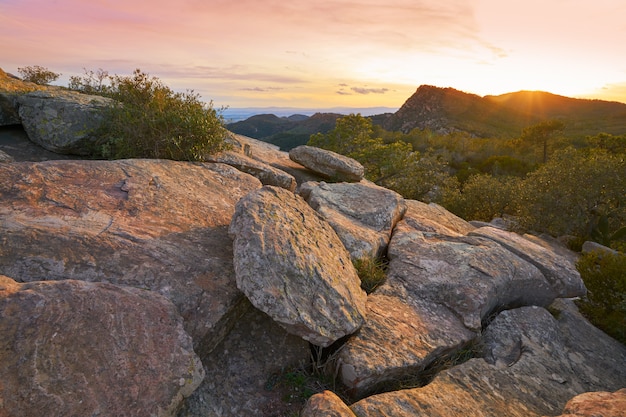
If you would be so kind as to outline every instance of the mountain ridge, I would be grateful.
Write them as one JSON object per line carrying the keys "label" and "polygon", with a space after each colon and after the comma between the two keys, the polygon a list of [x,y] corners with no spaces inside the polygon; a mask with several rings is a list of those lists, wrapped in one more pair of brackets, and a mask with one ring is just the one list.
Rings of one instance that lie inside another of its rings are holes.
{"label": "mountain ridge", "polygon": [[[600,133],[621,134],[626,133],[626,103],[593,99],[582,99],[563,96],[543,91],[532,91],[526,90],[498,95],[481,96],[461,91],[451,87],[440,87],[429,85],[421,85],[396,112],[368,115],[374,123],[390,131],[399,131],[407,133],[414,129],[428,129],[438,134],[461,132],[477,137],[494,137],[513,138],[518,136],[524,128],[549,119],[560,119],[565,125],[564,135],[572,138],[583,137]],[[296,146],[307,142],[304,134],[325,133],[332,128],[325,125],[323,129],[316,130],[315,119],[309,121],[310,116],[297,121],[281,118],[274,120],[271,133],[264,134],[262,126],[257,125],[258,120],[254,116],[240,122],[228,124],[227,127],[235,132],[273,143],[288,151],[291,146],[290,135],[298,134]],[[306,128],[300,128],[299,123],[306,123]],[[318,120],[323,119],[318,115],[328,113],[316,113]]]}

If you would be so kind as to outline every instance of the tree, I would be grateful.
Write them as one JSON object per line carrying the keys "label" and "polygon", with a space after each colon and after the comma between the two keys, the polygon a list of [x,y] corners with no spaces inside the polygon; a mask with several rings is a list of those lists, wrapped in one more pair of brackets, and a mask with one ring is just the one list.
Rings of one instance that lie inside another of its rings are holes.
{"label": "tree", "polygon": [[365,167],[365,177],[376,184],[393,190],[408,198],[417,199],[425,201],[439,201],[452,190],[458,190],[458,182],[449,175],[447,164],[441,161],[437,156],[431,155],[424,158],[407,143],[397,140],[386,144],[381,137],[372,137],[374,131],[371,120],[358,114],[353,114],[337,119],[335,128],[326,134],[319,133],[311,136],[308,145],[319,147],[337,152],[355,159]]}
{"label": "tree", "polygon": [[548,120],[526,128],[523,130],[520,138],[522,142],[527,142],[534,145],[540,145],[543,149],[543,163],[547,163],[548,147],[548,143],[558,132],[562,132],[566,126],[560,120]]}
{"label": "tree", "polygon": [[41,85],[47,85],[52,82],[58,79],[62,74],[53,72],[46,68],[36,65],[34,66],[19,67],[18,70],[24,81],[29,81]]}
{"label": "tree", "polygon": [[106,83],[112,79],[109,73],[101,68],[95,71],[84,68],[84,76],[70,76],[68,88],[88,94],[102,94],[106,93],[109,87]]}
{"label": "tree", "polygon": [[184,93],[176,93],[157,79],[137,69],[132,76],[111,76],[111,85],[104,94],[116,100],[120,104],[111,106],[102,127],[102,156],[114,158],[157,158],[192,161],[203,160],[209,155],[226,149],[228,146],[224,140],[227,134],[222,116],[212,106],[212,102],[205,104],[199,100],[199,96],[191,91]]}
{"label": "tree", "polygon": [[448,202],[446,206],[451,211],[463,218],[469,220],[476,220],[488,222],[497,217],[502,217],[506,214],[510,214],[515,212],[516,194],[521,182],[520,178],[509,176],[495,177],[488,174],[480,174],[478,175],[472,175],[463,185],[462,190],[454,200]]}
{"label": "tree", "polygon": [[378,141],[382,142],[382,139],[376,140],[371,138],[373,131],[371,120],[358,114],[350,114],[336,120],[335,128],[326,134],[318,133],[311,136],[308,145],[325,149],[358,159],[354,155],[359,152],[362,152],[364,148],[375,145]]}
{"label": "tree", "polygon": [[609,230],[617,230],[626,224],[626,161],[622,155],[614,155],[604,150],[596,149],[578,150],[571,147],[556,152],[549,161],[527,176],[524,180],[518,195],[520,202],[518,207],[521,221],[527,230],[549,233],[554,236],[571,235],[586,238],[590,237],[592,228],[596,226],[600,217],[606,216],[609,224]]}

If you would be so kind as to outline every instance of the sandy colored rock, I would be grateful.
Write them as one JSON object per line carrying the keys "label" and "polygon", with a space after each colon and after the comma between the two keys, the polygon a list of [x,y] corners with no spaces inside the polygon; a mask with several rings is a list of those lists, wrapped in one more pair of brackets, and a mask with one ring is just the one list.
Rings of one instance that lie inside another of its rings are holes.
{"label": "sandy colored rock", "polygon": [[236,288],[232,258],[232,243],[226,231],[237,201],[248,192],[261,186],[258,180],[229,166],[220,164],[197,164],[160,160],[120,160],[116,161],[52,161],[37,163],[0,164],[0,273],[25,281],[76,279],[88,281],[102,281],[148,289],[162,294],[174,303],[185,320],[185,328],[193,338],[195,346],[202,355],[218,343],[238,316],[237,309],[244,297]]}
{"label": "sandy colored rock", "polygon": [[350,409],[338,396],[331,391],[326,390],[311,396],[300,413],[300,417],[357,417]]}
{"label": "sandy colored rock", "polygon": [[267,164],[253,159],[241,153],[233,151],[225,151],[218,154],[207,157],[207,161],[222,163],[232,166],[243,172],[247,173],[259,179],[263,185],[271,185],[281,187],[293,192],[296,188],[297,184],[295,178],[291,175],[279,169],[273,167]]}
{"label": "sandy colored rock", "polygon": [[613,392],[590,392],[581,394],[571,399],[566,405],[560,417],[624,417],[626,414],[626,388]]}
{"label": "sandy colored rock", "polygon": [[183,330],[182,320],[173,304],[156,293],[134,288],[72,280],[24,283],[20,284],[5,276],[0,276],[0,360],[0,415],[28,417],[43,416],[135,415],[174,416],[185,397],[189,396],[202,381],[204,374],[201,362],[194,352],[191,337]]}
{"label": "sandy colored rock", "polygon": [[381,295],[375,293],[368,297],[366,322],[358,333],[345,343],[339,354],[340,375],[342,383],[348,387],[350,394],[353,398],[361,398],[377,391],[384,391],[400,386],[405,380],[418,378],[421,372],[439,358],[444,357],[459,350],[476,338],[477,334],[465,328],[455,315],[448,309],[435,303]]}
{"label": "sandy colored rock", "polygon": [[322,175],[330,180],[337,182],[345,181],[348,182],[359,182],[364,176],[364,167],[356,160],[334,152],[319,148],[305,145],[302,145],[290,150],[289,154],[289,158],[314,172]]}
{"label": "sandy colored rock", "polygon": [[254,306],[269,315],[289,332],[298,335],[316,345],[327,346],[338,339],[359,329],[364,319],[366,294],[360,287],[360,280],[351,262],[349,254],[333,230],[301,197],[281,188],[266,186],[259,190],[252,192],[238,202],[229,230],[234,240],[234,262],[238,288],[248,297]]}
{"label": "sandy colored rock", "polygon": [[545,245],[540,245],[515,233],[492,227],[483,227],[470,232],[470,235],[485,237],[498,243],[507,249],[539,268],[556,292],[559,297],[567,298],[584,296],[586,293],[586,289],[578,271],[571,257],[562,256],[557,251],[551,250]]}
{"label": "sandy colored rock", "polygon": [[308,182],[301,185],[299,192],[314,209],[326,219],[336,232],[351,255],[353,259],[376,258],[385,254],[394,227],[404,214],[406,210],[404,199],[397,193],[366,181],[358,183],[336,183],[332,184]]}
{"label": "sandy colored rock", "polygon": [[620,388],[626,376],[626,347],[610,339],[571,312],[567,306],[557,305],[555,309],[560,311],[558,321],[544,308],[531,306],[506,311],[497,316],[484,333],[482,355],[440,373],[427,386],[374,395],[354,403],[351,408],[356,415],[365,417],[437,415],[442,417],[481,416],[498,417],[502,416],[529,417],[560,414],[567,402],[574,396],[583,392],[599,390],[612,391]]}

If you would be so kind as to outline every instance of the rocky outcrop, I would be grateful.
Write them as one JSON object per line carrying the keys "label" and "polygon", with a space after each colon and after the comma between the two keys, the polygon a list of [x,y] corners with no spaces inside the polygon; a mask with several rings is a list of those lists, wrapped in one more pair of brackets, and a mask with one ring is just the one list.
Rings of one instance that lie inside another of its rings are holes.
{"label": "rocky outcrop", "polygon": [[162,294],[175,304],[185,321],[185,328],[193,338],[198,353],[203,356],[221,340],[240,313],[238,307],[244,299],[236,287],[233,267],[231,242],[227,230],[237,201],[249,192],[261,186],[258,180],[223,164],[194,164],[181,162],[148,160],[119,160],[115,161],[53,161],[37,163],[14,163],[0,165],[0,255],[0,272],[21,282],[70,279],[89,281],[103,281],[146,289]]}
{"label": "rocky outcrop", "polygon": [[[328,391],[310,398],[302,415],[371,416],[393,415],[488,416],[536,416],[564,414],[569,399],[588,391],[616,392],[626,381],[626,348],[586,322],[571,301],[557,298],[584,294],[584,287],[573,267],[577,256],[549,238],[518,235],[486,225],[476,228],[437,205],[399,199],[396,194],[363,182],[329,184],[304,182],[321,178],[273,147],[237,136],[240,154],[290,173],[300,185],[299,191],[317,211],[287,188],[262,187],[260,181],[225,164],[143,160],[16,162],[0,164],[0,273],[11,277],[0,290],[34,303],[14,303],[2,313],[0,341],[27,354],[2,361],[12,366],[1,371],[20,375],[1,387],[11,398],[1,395],[0,415],[29,415],[23,397],[13,402],[13,392],[57,402],[65,415],[84,415],[78,395],[107,403],[112,415],[131,414],[135,406],[151,410],[148,414],[171,413],[184,401],[176,417],[295,415],[300,407],[292,392],[310,392],[296,385],[305,369],[326,370],[332,386],[348,403]],[[388,256],[387,280],[365,299],[347,249],[352,243],[371,247]],[[90,377],[99,384],[109,367],[122,376],[91,395],[91,382],[71,391],[79,374],[65,352],[96,371]],[[179,377],[179,365],[166,348],[179,359],[191,354],[188,342],[181,342],[181,319],[207,376],[193,394],[201,371],[198,367]],[[0,147],[19,161],[29,158],[3,139]],[[114,408],[131,398],[138,400],[122,412]],[[56,335],[47,328],[49,323],[68,327]],[[62,394],[51,389],[58,373]],[[138,340],[144,349],[122,350]],[[23,320],[25,337],[14,337]],[[21,317],[16,325],[4,317]],[[149,339],[163,332],[163,341]],[[52,313],[30,314],[38,308]],[[159,373],[145,381],[147,371]]]}
{"label": "rocky outcrop", "polygon": [[337,183],[333,184],[310,182],[301,185],[299,192],[314,209],[332,226],[351,255],[353,259],[374,258],[380,257],[385,254],[394,227],[404,214],[406,210],[404,199],[397,193],[366,181],[358,183]]}
{"label": "rocky outcrop", "polygon": [[524,238],[520,235],[492,227],[483,227],[469,233],[470,236],[478,236],[487,238],[496,242],[538,268],[550,283],[550,285],[555,292],[557,297],[572,297],[583,296],[586,294],[586,290],[574,263],[569,259],[560,255],[555,251],[551,251],[547,246],[543,246]]}
{"label": "rocky outcrop", "polygon": [[156,293],[134,288],[71,280],[48,282],[18,283],[8,277],[0,276],[0,360],[3,365],[0,369],[0,414],[17,416],[130,415],[174,416],[183,400],[195,390],[204,377],[203,366],[193,350],[191,338],[183,329],[182,319],[172,303]]}
{"label": "rocky outcrop", "polygon": [[289,155],[290,159],[315,172],[335,182],[339,182],[343,181],[350,182],[357,182],[364,178],[364,169],[362,165],[354,159],[338,154],[334,152],[306,145],[302,145],[290,150]]}
{"label": "rocky outcrop", "polygon": [[[432,382],[423,387],[408,389],[371,396],[352,405],[351,409],[358,416],[366,417],[432,415],[445,416],[514,416],[527,417],[559,414],[568,400],[579,393],[589,391],[618,389],[626,380],[626,370],[623,364],[626,357],[626,347],[599,334],[583,321],[572,322],[571,306],[554,305],[558,319],[541,307],[526,307],[506,311],[497,316],[485,331],[481,356],[439,373]],[[605,370],[611,370],[609,374],[604,375]]]}
{"label": "rocky outcrop", "polygon": [[88,95],[82,93],[58,89],[54,90],[50,89],[43,91],[36,91],[22,95],[17,98],[20,120],[30,139],[44,148],[51,151],[63,154],[87,155],[93,152],[94,144],[98,137],[97,131],[104,117],[104,110],[114,104],[113,100],[104,97]]}
{"label": "rocky outcrop", "polygon": [[232,166],[241,171],[249,174],[259,179],[263,185],[269,185],[281,187],[291,191],[295,191],[297,185],[296,180],[293,176],[279,169],[273,167],[265,163],[252,159],[244,154],[232,151],[225,151],[215,155],[209,156],[205,159],[209,162],[223,163]]}
{"label": "rocky outcrop", "polygon": [[18,78],[7,73],[0,69],[0,126],[16,125],[21,123],[18,112],[18,108],[17,101],[18,97],[26,93],[33,91],[48,89],[49,87],[39,85],[29,82],[25,82]]}
{"label": "rocky outcrop", "polygon": [[301,198],[286,190],[276,187],[267,186],[249,194],[238,202],[229,230],[234,240],[233,246],[236,278],[238,288],[245,293],[255,307],[269,315],[289,332],[297,335],[319,346],[328,346],[340,338],[357,331],[364,321],[366,294],[360,287],[360,280],[352,264],[348,253],[332,228]]}
{"label": "rocky outcrop", "polygon": [[[580,276],[573,276],[567,262],[545,249],[543,257],[561,265],[560,274],[550,269],[550,279],[537,267],[494,241],[479,236],[479,231],[471,231],[469,236],[457,232],[473,229],[450,215],[441,216],[438,207],[409,203],[405,217],[395,228],[388,252],[390,261],[387,273],[387,281],[368,298],[368,319],[359,333],[347,341],[340,354],[339,361],[342,381],[356,398],[360,398],[391,384],[418,375],[437,359],[455,354],[476,339],[488,317],[504,309],[527,305],[548,306],[557,296],[585,294]],[[516,236],[510,232],[503,232],[508,239],[518,242]],[[444,224],[437,224],[438,217],[444,219]]]}
{"label": "rocky outcrop", "polygon": [[566,405],[560,417],[623,417],[626,409],[626,387],[613,393],[609,392],[590,392],[581,394],[571,399]]}

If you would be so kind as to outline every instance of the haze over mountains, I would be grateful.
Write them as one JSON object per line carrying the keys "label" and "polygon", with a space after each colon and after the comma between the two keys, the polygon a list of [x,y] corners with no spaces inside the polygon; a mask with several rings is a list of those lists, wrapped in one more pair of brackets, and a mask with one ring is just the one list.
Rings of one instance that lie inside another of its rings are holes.
{"label": "haze over mountains", "polygon": [[337,118],[345,114],[356,113],[372,118],[373,123],[382,126],[385,130],[407,133],[414,129],[428,129],[441,135],[456,132],[464,132],[477,137],[494,137],[511,138],[519,136],[523,128],[550,119],[560,119],[565,125],[564,135],[570,137],[583,137],[603,132],[618,135],[626,133],[626,104],[599,100],[577,99],[544,92],[523,91],[495,96],[479,96],[454,89],[422,85],[398,110],[383,108],[373,108],[367,113],[358,110],[343,112],[322,112],[287,116],[287,112],[258,114],[241,121],[227,124],[231,131],[275,144],[286,150],[307,142],[309,135],[319,132],[325,133],[332,129]]}

